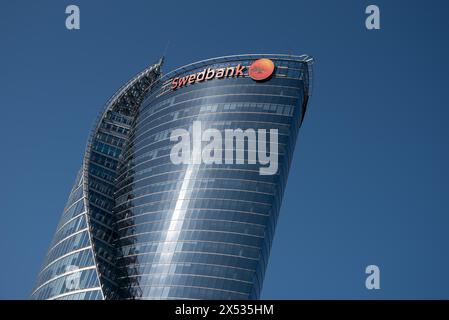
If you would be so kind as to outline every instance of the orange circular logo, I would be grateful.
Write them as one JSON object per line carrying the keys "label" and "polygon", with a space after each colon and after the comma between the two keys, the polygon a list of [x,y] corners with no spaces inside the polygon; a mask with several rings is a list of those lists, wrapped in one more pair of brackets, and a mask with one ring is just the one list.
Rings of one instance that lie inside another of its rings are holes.
{"label": "orange circular logo", "polygon": [[273,62],[269,59],[263,58],[257,60],[253,62],[249,68],[249,76],[254,80],[259,81],[264,80],[268,78],[272,75],[273,72],[275,67]]}

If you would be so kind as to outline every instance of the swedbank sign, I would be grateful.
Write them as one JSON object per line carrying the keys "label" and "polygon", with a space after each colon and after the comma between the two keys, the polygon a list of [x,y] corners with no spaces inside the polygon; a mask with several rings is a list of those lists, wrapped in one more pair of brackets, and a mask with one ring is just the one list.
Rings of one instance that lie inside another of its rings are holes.
{"label": "swedbank sign", "polygon": [[174,90],[181,88],[188,85],[192,85],[201,82],[216,79],[221,79],[225,78],[250,76],[254,81],[261,81],[267,79],[273,74],[275,66],[273,62],[269,59],[259,59],[253,62],[249,67],[243,66],[241,64],[224,68],[207,68],[202,71],[182,77],[176,77],[171,80],[171,89]]}

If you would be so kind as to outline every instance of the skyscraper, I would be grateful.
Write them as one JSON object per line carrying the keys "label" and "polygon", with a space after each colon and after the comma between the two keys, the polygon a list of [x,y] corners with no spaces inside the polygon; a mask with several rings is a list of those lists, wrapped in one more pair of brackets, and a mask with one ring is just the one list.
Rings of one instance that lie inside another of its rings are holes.
{"label": "skyscraper", "polygon": [[144,70],[122,87],[109,101],[96,123],[88,142],[81,168],[49,249],[32,295],[32,299],[255,299],[259,298],[277,219],[299,128],[303,120],[310,94],[311,58],[307,56],[277,55],[238,55],[210,59],[187,65],[163,75],[160,70],[163,60]]}

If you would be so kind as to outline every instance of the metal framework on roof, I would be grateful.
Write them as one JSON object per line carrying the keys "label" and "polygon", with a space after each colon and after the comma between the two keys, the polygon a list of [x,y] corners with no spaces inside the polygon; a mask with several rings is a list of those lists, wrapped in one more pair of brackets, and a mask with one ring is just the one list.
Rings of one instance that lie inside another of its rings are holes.
{"label": "metal framework on roof", "polygon": [[91,157],[93,149],[93,145],[100,130],[103,124],[107,119],[108,113],[115,112],[125,116],[133,117],[146,94],[154,83],[160,76],[160,69],[165,59],[161,58],[157,63],[146,68],[126,83],[109,99],[104,108],[100,113],[96,120],[88,140],[83,160],[82,170],[83,178],[83,189],[85,205],[87,212],[87,223],[90,231],[89,236],[94,255],[94,261],[97,268],[97,273],[102,290],[103,298],[108,299],[113,298],[117,298],[117,292],[113,293],[107,293],[104,288],[105,276],[100,273],[101,268],[99,266],[101,263],[97,257],[98,252],[95,247],[95,242],[92,235],[96,225],[91,221],[90,202],[90,187],[89,185],[91,174],[89,169],[92,162]]}

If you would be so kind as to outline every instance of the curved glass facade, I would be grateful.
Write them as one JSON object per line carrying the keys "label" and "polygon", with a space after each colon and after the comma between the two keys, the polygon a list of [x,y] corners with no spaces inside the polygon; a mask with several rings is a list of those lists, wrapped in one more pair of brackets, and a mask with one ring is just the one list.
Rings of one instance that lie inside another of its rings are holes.
{"label": "curved glass facade", "polygon": [[124,144],[127,140],[131,123],[143,98],[159,75],[162,61],[144,70],[129,81],[112,96],[97,120],[87,144],[82,167],[79,172],[75,183],[38,277],[37,283],[31,295],[31,299],[67,299],[80,300],[115,299],[120,297],[115,264],[118,249],[113,246],[116,236],[114,224],[115,217],[112,211],[114,204],[115,180],[118,161]]}
{"label": "curved glass facade", "polygon": [[[213,59],[186,66],[164,76],[154,86],[139,109],[119,170],[115,209],[121,256],[118,260],[118,267],[122,272],[127,297],[151,299],[258,299],[260,292],[296,138],[304,114],[309,93],[309,64],[304,57],[270,55],[256,56],[245,55]],[[278,130],[278,169],[275,175],[260,175],[258,164],[173,164],[170,155],[174,142],[169,139],[174,129],[183,129],[192,133],[193,121],[200,121],[203,129],[214,128],[223,132],[230,129]],[[254,61],[262,57],[271,59],[276,67],[274,75],[264,82],[256,82],[247,75],[198,82],[173,90],[171,86],[173,78],[182,78],[208,69],[227,68],[239,65],[247,67]]]}
{"label": "curved glass facade", "polygon": [[37,284],[32,293],[31,299],[103,299],[102,293],[95,264],[93,257],[94,255],[87,222],[87,213],[83,188],[83,180],[82,169],[78,174],[54,236],[44,260],[43,266],[38,276]]}
{"label": "curved glass facade", "polygon": [[[96,123],[88,144],[82,167],[32,295],[33,299],[255,299],[259,298],[274,232],[298,131],[303,120],[310,92],[311,60],[308,56],[274,55],[239,55],[206,60],[185,66],[162,76],[159,71],[162,61],[138,74],[112,97]],[[230,155],[235,161],[194,162],[176,163],[172,159],[174,144],[173,133],[180,130],[186,133],[193,146],[205,147],[207,141],[194,136],[198,122],[203,132],[210,129],[223,134],[230,130],[241,133],[230,144],[220,143],[220,155]],[[249,67],[262,57],[274,63],[274,74],[261,81],[255,81],[249,75]],[[262,173],[261,167],[267,167],[267,154],[275,155],[276,164],[274,172]],[[254,146],[249,143],[251,129],[258,141]],[[201,76],[202,71],[204,78],[197,82],[191,75]],[[252,151],[257,161],[248,160]]]}

